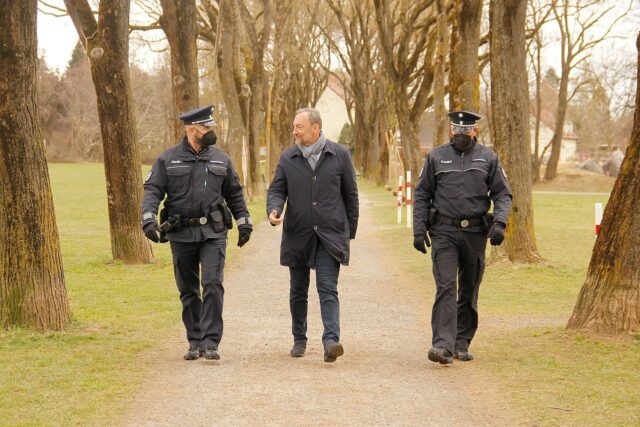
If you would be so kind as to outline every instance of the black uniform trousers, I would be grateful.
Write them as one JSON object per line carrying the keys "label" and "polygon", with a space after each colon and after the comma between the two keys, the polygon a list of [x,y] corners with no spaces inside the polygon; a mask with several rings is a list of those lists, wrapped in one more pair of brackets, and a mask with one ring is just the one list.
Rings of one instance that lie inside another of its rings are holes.
{"label": "black uniform trousers", "polygon": [[[321,314],[324,330],[322,341],[325,348],[328,341],[339,342],[340,333],[339,304],[337,285],[340,267],[340,263],[330,254],[318,239],[315,255],[316,285],[319,296]],[[310,267],[306,266],[290,267],[290,308],[292,319],[292,333],[295,341],[306,342],[308,302],[308,291],[310,280]]]}
{"label": "black uniform trousers", "polygon": [[[217,348],[223,334],[223,321],[222,317],[224,292],[223,281],[223,271],[225,262],[227,237],[218,239],[210,239],[200,242],[171,242],[175,277],[182,305],[182,317],[190,345],[199,345],[203,348],[210,346]],[[200,287],[202,283],[202,294]]]}
{"label": "black uniform trousers", "polygon": [[452,353],[456,350],[467,350],[477,330],[478,324],[478,314],[477,307],[478,293],[484,270],[485,262],[486,232],[471,232],[459,230],[440,230],[430,230],[432,246],[433,273],[436,283],[436,294],[432,314],[432,341],[433,347],[443,347]]}

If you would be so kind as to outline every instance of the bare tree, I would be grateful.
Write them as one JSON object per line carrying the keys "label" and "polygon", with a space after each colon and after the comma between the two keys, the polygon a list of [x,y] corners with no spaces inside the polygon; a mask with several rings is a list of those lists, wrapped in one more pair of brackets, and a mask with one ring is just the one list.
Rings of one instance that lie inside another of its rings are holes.
{"label": "bare tree", "polygon": [[[434,69],[434,85],[433,94],[434,102],[435,122],[434,147],[446,143],[449,126],[448,118],[446,114],[445,101],[446,73],[445,71],[447,59],[446,51],[449,40],[448,34],[449,30],[447,19],[447,0],[436,0],[437,14],[437,36],[438,38]],[[471,57],[475,57],[477,62],[477,55],[467,55]],[[451,55],[452,59],[454,55],[452,51]]]}
{"label": "bare tree", "polygon": [[640,87],[637,82],[640,78],[640,33],[636,43],[638,51],[638,63],[635,111],[633,131],[620,171],[604,213],[600,230],[593,251],[585,282],[581,290],[572,315],[568,323],[569,329],[586,329],[601,333],[615,333],[636,331],[640,330],[640,246],[640,235],[637,231],[640,226],[640,193],[638,189],[640,182]]}
{"label": "bare tree", "polygon": [[478,53],[480,42],[480,31],[482,19],[482,0],[454,0],[454,15],[451,40],[450,59],[450,68],[449,100],[450,110],[464,110],[479,111],[479,77],[480,69]]}
{"label": "bare tree", "polygon": [[267,157],[268,171],[267,179],[271,181],[280,152],[292,143],[292,123],[295,111],[302,107],[314,107],[327,85],[328,75],[327,71],[330,62],[326,42],[318,25],[320,0],[281,0],[275,2],[273,54],[271,65],[272,79],[268,88],[267,131]]}
{"label": "bare tree", "polygon": [[367,1],[358,2],[348,1],[326,0],[336,19],[341,33],[339,38],[327,33],[330,29],[325,29],[325,36],[331,44],[333,53],[338,57],[346,75],[335,74],[346,91],[345,102],[349,115],[352,104],[354,109],[352,122],[355,138],[354,150],[356,167],[360,168],[362,176],[381,184],[387,182],[388,164],[387,127],[385,103],[388,99],[387,81],[384,68],[381,62],[373,4]]}
{"label": "bare tree", "polygon": [[537,0],[529,0],[528,3],[529,14],[528,19],[531,27],[536,28],[528,42],[527,46],[527,50],[534,74],[535,82],[535,107],[534,136],[534,146],[532,158],[532,175],[534,183],[540,181],[540,171],[542,163],[542,157],[544,153],[540,153],[540,135],[542,108],[542,92],[541,88],[542,82],[542,51],[545,46],[545,42],[542,30],[542,26],[547,20],[552,10],[548,2],[541,3]]}
{"label": "bare tree", "polygon": [[0,84],[0,224],[3,234],[0,244],[0,327],[25,326],[42,330],[49,329],[60,330],[67,324],[70,315],[64,279],[60,247],[42,135],[38,119],[38,105],[36,93],[37,41],[36,24],[37,0],[0,2],[0,24],[4,30],[0,34],[0,67],[5,75]]}
{"label": "bare tree", "polygon": [[176,118],[180,113],[198,107],[199,99],[198,69],[197,54],[197,26],[193,24],[196,22],[196,0],[160,0],[162,7],[162,15],[158,20],[167,38],[171,53],[171,65],[173,105],[173,118],[174,140],[178,141],[184,136],[184,124]]}
{"label": "bare tree", "polygon": [[584,81],[574,85],[570,93],[569,89],[571,73],[589,58],[591,49],[607,39],[612,30],[631,8],[632,2],[630,1],[627,9],[613,18],[603,31],[596,36],[589,36],[605,18],[611,18],[616,9],[616,5],[612,4],[603,8],[602,2],[595,0],[554,0],[551,5],[551,10],[560,34],[561,56],[561,65],[560,82],[558,92],[558,107],[556,112],[554,132],[551,142],[551,152],[545,173],[545,180],[551,180],[555,178],[559,162],[567,108],[570,101],[585,83]]}
{"label": "bare tree", "polygon": [[531,158],[529,122],[529,105],[525,36],[526,2],[519,0],[491,0],[490,5],[491,99],[493,144],[507,173],[513,194],[513,208],[511,212],[505,242],[499,250],[504,250],[510,261],[519,262],[536,262],[542,260],[538,254],[534,230],[533,217],[531,175],[531,162],[521,160]]}
{"label": "bare tree", "polygon": [[112,252],[114,259],[130,263],[149,262],[153,257],[150,245],[144,237],[139,224],[139,212],[142,195],[142,177],[134,121],[134,110],[132,101],[128,59],[129,21],[129,0],[100,0],[97,22],[87,0],[65,0],[66,6],[89,58],[98,104],[98,109],[104,153],[105,174],[106,176]]}
{"label": "bare tree", "polygon": [[437,38],[435,32],[437,17],[434,0],[400,0],[392,1],[374,0],[381,50],[402,138],[403,161],[405,170],[418,171],[422,161],[419,150],[418,131],[419,120],[426,108],[432,104],[433,99],[431,95],[434,76],[433,64]]}

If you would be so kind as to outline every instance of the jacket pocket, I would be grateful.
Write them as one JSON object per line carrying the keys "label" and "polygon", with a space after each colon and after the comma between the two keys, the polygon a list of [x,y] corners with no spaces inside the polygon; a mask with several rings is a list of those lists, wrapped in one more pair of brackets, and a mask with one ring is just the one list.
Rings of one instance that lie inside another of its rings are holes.
{"label": "jacket pocket", "polygon": [[187,192],[190,184],[191,177],[191,173],[193,169],[193,165],[178,165],[174,166],[168,166],[166,169],[168,192],[170,196],[176,196]]}

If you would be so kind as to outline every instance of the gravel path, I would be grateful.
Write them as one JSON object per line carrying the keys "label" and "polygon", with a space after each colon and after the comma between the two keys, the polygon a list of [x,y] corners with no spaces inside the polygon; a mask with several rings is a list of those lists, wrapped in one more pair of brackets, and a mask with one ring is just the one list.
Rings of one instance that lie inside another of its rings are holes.
{"label": "gravel path", "polygon": [[[361,194],[361,216],[357,239],[353,241],[351,266],[342,268],[339,282],[342,338],[346,353],[333,364],[323,362],[321,338],[322,329],[315,282],[312,278],[309,303],[309,341],[305,357],[293,360],[288,353],[292,344],[288,303],[288,270],[278,264],[281,230],[264,223],[259,225],[250,242],[228,263],[225,273],[225,334],[220,347],[222,360],[185,362],[181,358],[186,346],[181,328],[153,353],[153,374],[143,386],[120,421],[120,425],[187,425],[191,426],[234,425],[512,425],[498,391],[483,374],[481,359],[467,364],[456,362],[446,367],[428,362],[426,354],[430,346],[429,321],[433,289],[431,273],[425,269],[425,287],[402,281],[399,266],[393,265],[373,225],[374,205]],[[180,302],[176,299],[176,314]]]}

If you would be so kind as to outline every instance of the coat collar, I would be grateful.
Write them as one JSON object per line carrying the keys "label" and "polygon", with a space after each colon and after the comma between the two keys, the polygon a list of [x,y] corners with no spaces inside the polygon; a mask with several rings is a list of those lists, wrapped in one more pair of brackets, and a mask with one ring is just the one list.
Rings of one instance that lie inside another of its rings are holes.
{"label": "coat collar", "polygon": [[195,152],[189,143],[186,136],[184,136],[181,142],[181,146],[179,158],[182,160],[195,160],[197,156],[200,159],[204,160],[208,160],[212,152],[211,147],[208,146],[197,154]]}
{"label": "coat collar", "polygon": [[[336,156],[335,143],[327,139],[327,141],[323,151],[325,153],[330,153]],[[296,156],[302,156],[302,153],[300,149],[297,144],[296,144],[291,151],[290,156],[292,158]]]}

